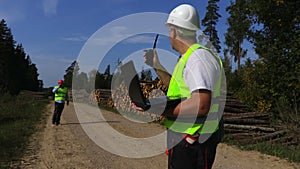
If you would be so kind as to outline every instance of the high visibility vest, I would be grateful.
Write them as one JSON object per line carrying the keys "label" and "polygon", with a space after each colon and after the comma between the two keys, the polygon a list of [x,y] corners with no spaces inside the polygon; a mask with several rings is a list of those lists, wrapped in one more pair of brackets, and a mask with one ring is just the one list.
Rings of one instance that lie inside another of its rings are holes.
{"label": "high visibility vest", "polygon": [[54,87],[59,89],[55,92],[55,99],[53,100],[58,101],[65,101],[67,92],[69,90],[65,87],[61,88],[58,87],[60,86],[56,86]]}
{"label": "high visibility vest", "polygon": [[188,122],[180,122],[180,120],[176,121],[166,118],[164,120],[164,125],[169,129],[176,132],[188,134],[193,135],[197,132],[201,135],[202,134],[209,134],[213,133],[218,129],[220,117],[218,116],[220,115],[219,110],[220,106],[218,101],[214,102],[220,96],[222,68],[222,62],[218,56],[217,56],[207,48],[198,44],[193,44],[186,52],[183,58],[180,58],[175,68],[170,81],[169,88],[167,94],[168,98],[171,99],[190,98],[191,96],[190,90],[184,81],[183,75],[183,71],[185,67],[187,61],[193,52],[199,48],[202,48],[211,52],[214,57],[218,60],[220,67],[220,73],[219,78],[217,82],[214,87],[214,91],[212,95],[212,103],[208,115],[204,117],[197,117],[196,123]]}

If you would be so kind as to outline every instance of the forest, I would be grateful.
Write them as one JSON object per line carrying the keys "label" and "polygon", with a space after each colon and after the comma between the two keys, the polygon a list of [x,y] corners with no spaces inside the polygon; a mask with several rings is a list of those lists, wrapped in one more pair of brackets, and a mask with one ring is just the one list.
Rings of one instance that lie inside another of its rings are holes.
{"label": "forest", "polygon": [[0,95],[8,93],[12,95],[18,95],[21,90],[40,91],[43,87],[43,81],[38,78],[39,74],[37,69],[36,64],[32,63],[30,56],[26,54],[22,44],[17,44],[13,37],[13,35],[5,20],[3,18],[0,23]]}

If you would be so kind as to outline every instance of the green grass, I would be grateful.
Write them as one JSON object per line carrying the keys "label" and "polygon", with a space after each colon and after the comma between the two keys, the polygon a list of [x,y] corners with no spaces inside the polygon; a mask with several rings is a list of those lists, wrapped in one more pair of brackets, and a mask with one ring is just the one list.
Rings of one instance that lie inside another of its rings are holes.
{"label": "green grass", "polygon": [[256,150],[266,154],[279,157],[283,159],[286,159],[291,162],[300,162],[300,146],[284,146],[280,144],[262,143],[256,143],[258,144],[244,145],[240,147],[244,150]]}
{"label": "green grass", "polygon": [[9,167],[9,164],[15,161],[18,161],[23,154],[26,149],[30,135],[36,131],[36,126],[42,119],[45,107],[49,102],[46,100],[35,100],[28,96],[15,96],[5,95],[0,97],[0,159],[0,168],[5,168]]}
{"label": "green grass", "polygon": [[280,145],[282,144],[277,144],[273,143],[265,142],[253,144],[242,144],[234,140],[229,139],[225,134],[223,141],[223,142],[229,145],[233,145],[236,146],[242,150],[253,150],[261,152],[261,153],[270,155],[278,157],[284,159],[286,159],[291,162],[300,162],[300,147],[299,145],[293,146],[295,145],[286,146]]}

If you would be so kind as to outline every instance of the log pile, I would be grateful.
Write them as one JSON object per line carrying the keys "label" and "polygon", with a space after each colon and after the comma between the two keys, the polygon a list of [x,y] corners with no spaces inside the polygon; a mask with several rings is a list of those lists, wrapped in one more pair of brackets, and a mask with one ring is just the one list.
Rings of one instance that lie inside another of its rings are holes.
{"label": "log pile", "polygon": [[111,98],[111,90],[107,89],[96,89],[92,91],[89,97],[89,102],[92,104],[99,104],[109,107],[113,107],[112,101]]}
{"label": "log pile", "polygon": [[[249,108],[243,103],[239,101],[229,93],[227,95],[226,102],[223,115],[224,123],[225,135],[229,138],[237,141],[241,143],[246,143],[248,144],[260,142],[264,142],[268,141],[274,143],[280,143],[288,145],[298,143],[291,135],[289,135],[287,130],[276,126],[271,126],[270,121],[270,113],[265,113],[251,112]],[[92,92],[90,98],[91,102],[97,103],[105,106],[117,109],[119,111],[124,111],[134,113],[140,116],[146,116],[150,117],[154,121],[158,121],[162,119],[156,115],[150,113],[142,112],[137,111],[132,109],[130,99],[128,96],[128,91],[123,82],[119,87],[113,90],[108,90],[98,89]],[[163,85],[161,81],[156,82],[154,81],[149,82],[145,81],[140,83],[145,96],[148,98],[154,98],[160,96],[165,95],[167,88]]]}
{"label": "log pile", "polygon": [[[102,106],[106,106],[107,107],[116,109],[119,112],[128,112],[134,114],[138,116],[143,116],[147,119],[151,119],[151,121],[159,121],[160,117],[154,114],[153,114],[146,112],[141,112],[133,109],[131,105],[131,102],[129,97],[127,88],[124,83],[121,83],[119,87],[116,88],[111,90],[103,89],[97,89],[93,91],[92,92],[89,98],[90,103],[93,104],[98,104]],[[154,98],[156,97],[165,95],[164,91],[165,93],[166,87],[161,83],[163,82],[147,81],[142,81],[141,84],[142,91],[146,98]]]}
{"label": "log pile", "polygon": [[270,113],[265,113],[251,112],[247,106],[235,98],[229,93],[227,96],[223,117],[224,121],[224,125],[225,135],[231,139],[235,140],[241,143],[251,144],[252,143],[265,142],[280,143],[288,145],[294,143],[290,135],[288,135],[288,131],[284,128],[275,126],[271,126],[270,121]]}

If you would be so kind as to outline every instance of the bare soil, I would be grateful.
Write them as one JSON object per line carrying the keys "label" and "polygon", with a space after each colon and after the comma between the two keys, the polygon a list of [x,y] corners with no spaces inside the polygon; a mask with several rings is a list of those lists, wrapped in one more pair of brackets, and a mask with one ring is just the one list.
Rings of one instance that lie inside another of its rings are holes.
{"label": "bare soil", "polygon": [[[48,107],[46,124],[41,124],[41,130],[33,135],[30,142],[29,147],[25,155],[22,159],[20,168],[46,169],[50,168],[57,169],[90,169],[149,169],[163,169],[167,168],[167,156],[163,154],[148,158],[137,159],[131,158],[127,158],[115,155],[103,149],[96,144],[87,136],[78,120],[72,102],[70,105],[65,107],[62,117],[62,125],[56,127],[52,127],[51,120],[53,109],[53,104],[50,104]],[[213,168],[216,169],[300,169],[300,164],[290,163],[286,160],[271,156],[262,154],[255,151],[242,151],[237,148],[223,144],[218,145],[216,160]],[[111,122],[110,125],[120,132],[137,137],[144,137],[150,134],[154,135],[164,130],[162,126],[158,124],[137,124],[124,118],[118,114],[107,111],[101,111],[107,120]],[[147,132],[141,132],[141,126],[142,125],[143,131],[147,130]]]}

